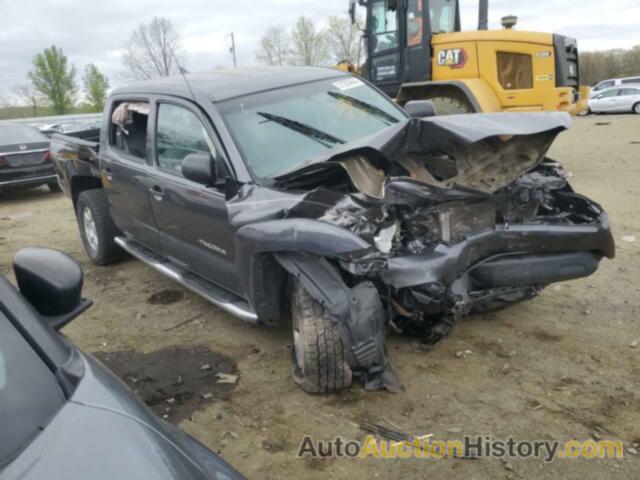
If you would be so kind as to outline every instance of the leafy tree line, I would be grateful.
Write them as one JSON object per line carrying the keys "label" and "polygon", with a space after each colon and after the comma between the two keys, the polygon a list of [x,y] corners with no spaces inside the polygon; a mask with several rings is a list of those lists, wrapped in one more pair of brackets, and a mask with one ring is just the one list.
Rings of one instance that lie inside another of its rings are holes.
{"label": "leafy tree line", "polygon": [[630,49],[616,49],[603,51],[585,52],[580,53],[580,67],[581,83],[592,86],[605,79],[631,76],[640,76],[640,45],[636,45]]}
{"label": "leafy tree line", "polygon": [[256,60],[267,65],[333,65],[346,61],[356,65],[360,63],[364,55],[361,30],[362,22],[359,18],[356,24],[352,24],[349,17],[330,16],[325,27],[320,29],[309,17],[301,16],[289,30],[281,25],[273,26],[268,29],[261,39],[256,54]]}
{"label": "leafy tree line", "polygon": [[[76,107],[79,92],[76,67],[71,64],[61,48],[54,45],[38,53],[34,58],[32,68],[27,75],[27,83],[15,86],[11,91],[11,95],[0,95],[0,113],[4,110],[7,116],[19,117],[23,111],[20,106],[29,106],[29,115],[55,114],[62,115],[73,111],[92,112],[99,112],[103,109],[110,85],[109,80],[93,63],[86,65],[81,80],[84,106]],[[179,69],[187,60],[181,45],[179,36],[169,19],[156,17],[147,24],[140,24],[132,33],[125,47],[122,58],[123,70],[119,76],[126,81],[143,80],[172,75],[179,73]]]}
{"label": "leafy tree line", "polygon": [[[9,109],[19,112],[19,105],[27,105],[30,110],[29,115],[34,116],[45,114],[51,114],[62,115],[79,109],[75,107],[78,90],[76,79],[77,72],[75,66],[70,64],[68,58],[60,48],[54,45],[35,55],[31,69],[27,75],[27,82],[13,87],[11,96],[0,96],[0,108]],[[100,72],[96,65],[88,64],[85,68],[82,80],[85,99],[87,104],[81,111],[97,112],[102,110],[109,87],[109,82],[106,76]]]}

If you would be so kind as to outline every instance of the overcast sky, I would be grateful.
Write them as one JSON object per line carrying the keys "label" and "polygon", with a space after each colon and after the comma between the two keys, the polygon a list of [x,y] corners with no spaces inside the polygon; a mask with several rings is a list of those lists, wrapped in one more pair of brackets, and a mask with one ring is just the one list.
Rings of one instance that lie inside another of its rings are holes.
{"label": "overcast sky", "polygon": [[[0,95],[13,86],[24,81],[35,53],[52,44],[62,47],[80,74],[86,64],[93,62],[112,79],[112,86],[117,83],[113,78],[120,69],[121,51],[132,31],[140,22],[147,22],[154,16],[164,16],[172,21],[181,35],[188,57],[187,68],[191,71],[205,71],[220,65],[231,66],[228,32],[235,32],[239,65],[255,64],[255,51],[258,41],[268,26],[275,24],[292,25],[297,17],[304,14],[320,22],[328,16],[345,14],[348,0],[38,0],[0,0]],[[640,2],[636,0],[541,0],[523,1],[493,0],[490,4],[490,27],[499,28],[502,15],[514,14],[519,17],[518,29],[562,33],[578,38],[580,50],[597,50],[629,47],[640,43]],[[462,0],[463,29],[474,29],[477,22],[477,0]]]}

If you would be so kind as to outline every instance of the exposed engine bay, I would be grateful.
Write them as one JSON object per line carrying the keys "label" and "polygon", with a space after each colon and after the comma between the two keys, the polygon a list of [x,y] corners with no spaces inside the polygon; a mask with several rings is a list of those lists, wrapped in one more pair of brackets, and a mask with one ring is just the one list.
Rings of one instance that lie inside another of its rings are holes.
{"label": "exposed engine bay", "polygon": [[[343,304],[364,284],[377,291],[387,328],[419,336],[424,342],[435,343],[445,336],[462,315],[492,310],[536,296],[546,285],[593,274],[603,256],[613,257],[615,250],[606,215],[598,204],[574,192],[561,165],[545,156],[556,135],[569,126],[568,114],[485,114],[412,119],[363,140],[360,145],[349,144],[275,179],[266,192],[243,186],[228,203],[230,218],[240,227],[263,214],[265,219],[286,221],[299,243],[307,243],[295,257],[278,256],[278,260],[290,273],[307,278],[307,289],[344,324],[354,355],[352,360],[354,372],[361,371],[367,388],[397,388],[396,380],[389,372],[384,345],[379,345],[380,330],[361,328],[368,320],[355,314]],[[357,237],[337,240],[354,246],[334,249],[332,254],[323,254],[323,229],[317,223],[340,228],[326,233],[329,240],[345,230]],[[322,272],[330,267],[315,268],[312,257],[319,255],[340,273],[322,285]],[[293,221],[314,220],[315,233],[304,239],[309,225]],[[246,208],[250,200],[258,201],[262,207]],[[367,352],[366,359],[358,360],[358,350]],[[334,300],[343,289],[345,300]],[[370,315],[375,308],[361,308]],[[281,235],[293,235],[289,229]]]}

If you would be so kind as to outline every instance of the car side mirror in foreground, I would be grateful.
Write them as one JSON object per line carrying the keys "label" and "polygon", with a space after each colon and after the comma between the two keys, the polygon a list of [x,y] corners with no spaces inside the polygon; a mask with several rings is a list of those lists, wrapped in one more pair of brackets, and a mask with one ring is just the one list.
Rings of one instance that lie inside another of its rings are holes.
{"label": "car side mirror in foreground", "polygon": [[45,248],[30,247],[21,250],[14,256],[14,271],[19,290],[24,297],[36,309],[52,328],[58,330],[91,306],[91,301],[82,298],[83,272],[79,264],[69,256],[59,251]]}
{"label": "car side mirror in foreground", "polygon": [[213,159],[211,155],[207,153],[191,153],[184,158],[182,165],[182,173],[185,178],[204,185],[212,185],[216,183],[216,173]]}
{"label": "car side mirror in foreground", "polygon": [[436,107],[431,101],[425,100],[414,100],[407,102],[404,106],[405,111],[413,118],[421,118],[435,116],[437,115]]}

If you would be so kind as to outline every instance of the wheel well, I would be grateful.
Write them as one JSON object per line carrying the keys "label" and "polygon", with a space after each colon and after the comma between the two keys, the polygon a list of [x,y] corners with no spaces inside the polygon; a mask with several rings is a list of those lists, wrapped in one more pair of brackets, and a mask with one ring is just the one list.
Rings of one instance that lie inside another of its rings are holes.
{"label": "wheel well", "polygon": [[70,190],[74,208],[77,203],[78,198],[80,194],[84,191],[94,189],[102,188],[102,184],[98,178],[86,176],[74,176],[71,180]]}
{"label": "wheel well", "polygon": [[459,86],[452,84],[439,84],[427,83],[429,84],[407,85],[403,86],[398,94],[397,101],[401,106],[412,100],[427,100],[439,97],[448,97],[453,98],[467,105],[471,110],[476,112],[480,111],[474,100]]}

